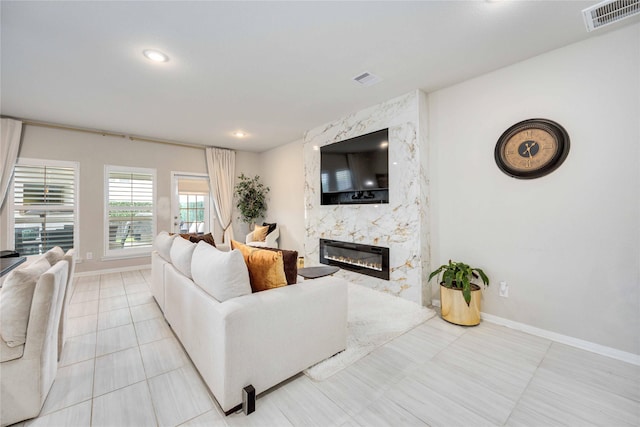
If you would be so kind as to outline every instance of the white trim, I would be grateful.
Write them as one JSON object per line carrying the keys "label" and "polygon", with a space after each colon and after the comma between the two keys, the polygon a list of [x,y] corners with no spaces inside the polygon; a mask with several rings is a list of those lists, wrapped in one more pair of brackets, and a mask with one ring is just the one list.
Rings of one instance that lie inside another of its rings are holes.
{"label": "white trim", "polygon": [[113,273],[133,271],[144,269],[150,269],[152,264],[143,264],[141,265],[131,266],[125,267],[106,269],[97,270],[81,272],[77,272],[73,275],[76,277],[82,277]]}
{"label": "white trim", "polygon": [[[620,350],[588,341],[539,328],[486,313],[481,312],[481,318],[486,321],[492,323],[507,327],[511,329],[518,330],[529,334],[588,351],[635,365],[640,367],[640,355]],[[433,299],[432,305],[440,308],[440,300]]]}
{"label": "white trim", "polygon": [[127,253],[126,255],[122,255],[104,256],[100,258],[100,261],[111,261],[131,259],[138,258],[150,257],[153,251],[153,248],[149,248],[148,252],[142,253]]}

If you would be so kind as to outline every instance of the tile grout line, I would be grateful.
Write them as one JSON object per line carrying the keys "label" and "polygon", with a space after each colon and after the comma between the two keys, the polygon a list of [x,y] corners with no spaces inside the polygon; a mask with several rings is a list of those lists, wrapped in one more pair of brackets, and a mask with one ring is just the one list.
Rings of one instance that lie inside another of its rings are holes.
{"label": "tile grout line", "polygon": [[553,341],[549,341],[547,348],[543,356],[538,363],[529,380],[526,385],[523,389],[515,403],[503,425],[506,425],[509,421],[518,405],[534,379],[538,370],[550,351]]}

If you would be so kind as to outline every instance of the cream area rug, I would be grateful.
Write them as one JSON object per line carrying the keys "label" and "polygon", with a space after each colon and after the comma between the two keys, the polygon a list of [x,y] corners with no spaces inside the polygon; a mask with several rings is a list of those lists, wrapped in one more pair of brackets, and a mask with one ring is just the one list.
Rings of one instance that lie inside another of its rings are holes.
{"label": "cream area rug", "polygon": [[347,344],[346,350],[305,370],[304,373],[313,380],[321,381],[326,379],[357,361],[379,347],[429,319],[436,314],[433,310],[392,295],[370,289],[360,285],[349,283],[348,292],[348,321]]}

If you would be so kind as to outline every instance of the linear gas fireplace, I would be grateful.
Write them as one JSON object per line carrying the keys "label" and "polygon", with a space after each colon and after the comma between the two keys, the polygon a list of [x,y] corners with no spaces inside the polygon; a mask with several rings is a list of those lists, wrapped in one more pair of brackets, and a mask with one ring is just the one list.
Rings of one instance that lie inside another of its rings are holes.
{"label": "linear gas fireplace", "polygon": [[324,239],[320,239],[320,262],[324,264],[333,265],[359,273],[379,278],[389,280],[389,248],[351,243]]}

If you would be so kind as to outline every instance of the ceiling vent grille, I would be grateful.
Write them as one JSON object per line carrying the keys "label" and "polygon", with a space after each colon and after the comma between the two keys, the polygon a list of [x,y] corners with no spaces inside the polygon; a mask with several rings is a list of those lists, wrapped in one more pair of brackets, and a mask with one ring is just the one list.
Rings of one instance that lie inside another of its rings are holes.
{"label": "ceiling vent grille", "polygon": [[582,11],[586,26],[589,32],[607,25],[611,24],[640,13],[640,0],[608,0],[597,4]]}
{"label": "ceiling vent grille", "polygon": [[363,85],[364,86],[370,86],[375,84],[383,80],[379,77],[373,74],[368,72],[365,72],[355,77],[354,76],[353,80]]}

